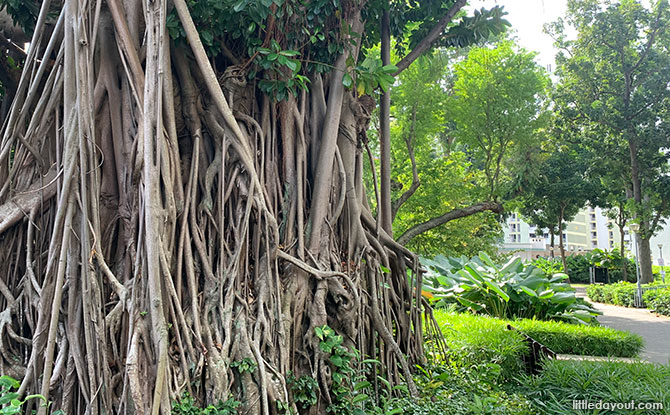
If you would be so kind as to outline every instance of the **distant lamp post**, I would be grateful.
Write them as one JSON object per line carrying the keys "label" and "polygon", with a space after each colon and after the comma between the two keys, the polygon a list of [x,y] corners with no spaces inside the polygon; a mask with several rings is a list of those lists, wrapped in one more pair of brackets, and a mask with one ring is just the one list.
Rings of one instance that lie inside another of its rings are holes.
{"label": "distant lamp post", "polygon": [[662,282],[665,283],[665,276],[664,261],[662,255],[662,249],[663,245],[662,244],[658,244],[659,251],[659,255],[658,264],[660,267],[660,273],[662,278]]}
{"label": "distant lamp post", "polygon": [[628,226],[631,232],[630,235],[634,254],[637,283],[637,288],[635,297],[634,302],[635,307],[641,308],[643,306],[642,299],[642,291],[640,278],[640,274],[637,245],[636,236],[639,229],[639,224],[633,223]]}

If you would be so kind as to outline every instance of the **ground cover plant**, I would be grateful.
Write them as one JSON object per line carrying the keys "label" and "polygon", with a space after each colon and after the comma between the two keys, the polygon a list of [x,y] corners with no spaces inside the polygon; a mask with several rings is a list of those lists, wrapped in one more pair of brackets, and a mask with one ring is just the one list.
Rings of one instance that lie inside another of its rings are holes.
{"label": "ground cover plant", "polygon": [[[633,364],[625,362],[607,361],[568,361],[550,360],[545,362],[543,371],[537,376],[522,375],[518,379],[520,383],[519,392],[527,396],[534,406],[534,412],[549,415],[562,415],[567,413],[586,414],[621,414],[658,415],[667,414],[670,407],[670,366],[655,365],[641,362]],[[573,410],[573,401],[587,400],[593,403],[601,402],[618,403],[661,403],[664,409],[645,408],[608,411],[604,410]]]}
{"label": "ground cover plant", "polygon": [[530,415],[535,413],[529,401],[524,395],[502,385],[496,379],[491,377],[490,364],[473,364],[465,368],[456,367],[445,362],[432,361],[418,368],[415,381],[421,393],[419,399],[403,398],[394,403],[393,408],[400,409],[403,415],[443,415],[447,414],[462,415]]}
{"label": "ground cover plant", "polygon": [[576,298],[575,291],[566,281],[568,276],[560,272],[549,276],[539,268],[525,264],[518,258],[513,258],[501,266],[493,262],[487,254],[483,252],[472,258],[449,258],[439,255],[432,259],[422,259],[422,263],[428,268],[423,287],[425,295],[436,307],[443,307],[454,303],[460,311],[467,311],[505,318],[533,318],[545,320],[562,320],[580,323],[593,323],[598,312],[587,304]]}

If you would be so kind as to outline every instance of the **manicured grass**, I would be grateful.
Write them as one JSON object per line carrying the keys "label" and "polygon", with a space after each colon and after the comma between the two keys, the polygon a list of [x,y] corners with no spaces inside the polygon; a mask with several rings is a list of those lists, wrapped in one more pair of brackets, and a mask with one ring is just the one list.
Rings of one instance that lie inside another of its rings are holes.
{"label": "manicured grass", "polygon": [[[522,386],[517,390],[526,395],[536,408],[534,412],[547,415],[578,414],[643,414],[647,415],[668,414],[670,410],[670,366],[664,366],[642,363],[574,361],[558,361],[552,360],[545,362],[544,370],[537,376],[522,375],[519,379]],[[573,401],[587,400],[595,404],[601,401],[608,404],[644,403],[661,403],[664,409],[617,409],[613,411],[597,410],[573,410]]]}

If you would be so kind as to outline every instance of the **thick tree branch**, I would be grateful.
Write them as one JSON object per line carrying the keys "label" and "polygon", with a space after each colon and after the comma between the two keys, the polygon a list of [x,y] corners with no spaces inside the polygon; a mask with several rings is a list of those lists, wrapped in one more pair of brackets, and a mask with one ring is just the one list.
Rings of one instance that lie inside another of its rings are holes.
{"label": "thick tree branch", "polygon": [[440,36],[446,27],[452,20],[457,13],[466,5],[467,1],[465,0],[457,0],[451,8],[446,13],[435,25],[426,36],[426,37],[419,42],[414,49],[396,64],[398,69],[394,76],[396,76],[405,69],[428,49]]}
{"label": "thick tree branch", "polygon": [[473,215],[480,212],[489,211],[496,213],[502,213],[504,207],[498,202],[482,202],[465,208],[455,209],[438,217],[430,219],[422,223],[413,226],[398,237],[397,242],[404,245],[412,239],[420,234],[453,220]]}

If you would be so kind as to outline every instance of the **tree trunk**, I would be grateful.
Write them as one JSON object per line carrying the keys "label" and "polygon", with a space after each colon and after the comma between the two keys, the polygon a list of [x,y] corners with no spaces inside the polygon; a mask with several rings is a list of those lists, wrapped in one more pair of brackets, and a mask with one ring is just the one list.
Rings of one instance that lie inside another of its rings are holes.
{"label": "tree trunk", "polygon": [[555,258],[555,252],[554,254],[555,244],[555,233],[553,228],[551,228],[550,231],[550,254],[552,259]]}
{"label": "tree trunk", "polygon": [[[639,230],[635,237],[637,238],[638,252],[636,258],[639,264],[640,279],[642,283],[649,283],[653,281],[653,277],[651,259],[651,250],[649,240],[649,222],[643,212],[637,211],[635,217],[639,224]],[[636,209],[644,209],[642,194],[642,182],[640,177],[637,145],[633,134],[631,134],[628,139],[630,159],[631,161],[631,176],[632,180],[633,196],[636,203]]]}
{"label": "tree trunk", "polygon": [[620,235],[620,243],[622,275],[622,281],[627,281],[628,267],[628,259],[626,255],[625,248],[625,231],[624,229],[626,224],[625,213],[623,209],[623,205],[621,202],[619,206],[619,211],[617,225],[619,229]]}
{"label": "tree trunk", "polygon": [[558,226],[559,240],[559,246],[563,268],[563,270],[566,274],[568,272],[566,262],[566,258],[563,239],[563,227],[564,209],[565,208],[561,207],[559,218]]}
{"label": "tree trunk", "polygon": [[642,284],[647,284],[653,282],[653,273],[651,257],[651,249],[650,242],[649,238],[644,238],[642,234],[637,234],[638,252],[638,256],[640,271],[640,279]]}
{"label": "tree trunk", "polygon": [[[390,87],[381,94],[380,111],[380,204],[378,207],[378,216],[380,214],[381,226],[388,234],[392,236],[392,215],[391,192],[391,157],[390,124]],[[383,65],[390,65],[390,21],[388,7],[382,12],[380,36],[381,34],[381,57]]]}
{"label": "tree trunk", "polygon": [[[343,338],[343,346],[379,361],[379,370],[391,384],[407,383],[410,392],[416,393],[410,368],[423,361],[421,278],[417,257],[377,227],[364,199],[362,151],[374,99],[345,90],[342,82],[348,57],[356,61],[363,25],[357,4],[348,4],[337,23],[352,29],[341,35],[345,53],[333,57],[334,69],[328,74],[307,73],[316,82],[281,103],[261,89],[229,49],[241,42],[227,44],[228,53],[215,59],[207,55],[185,0],[171,0],[186,37],[171,43],[166,32],[168,1],[108,0],[96,15],[94,3],[67,0],[51,38],[44,29],[51,2],[44,1],[14,102],[1,129],[0,152],[0,372],[22,379],[19,394],[40,393],[65,413],[108,413],[167,414],[172,403],[188,393],[202,406],[232,397],[242,402],[240,411],[250,415],[276,415],[278,402],[296,413],[288,376],[316,378],[318,403],[308,411],[322,414],[337,397],[332,391],[334,364],[321,349],[316,329],[327,325]],[[283,22],[266,25],[268,41],[284,42]]]}

